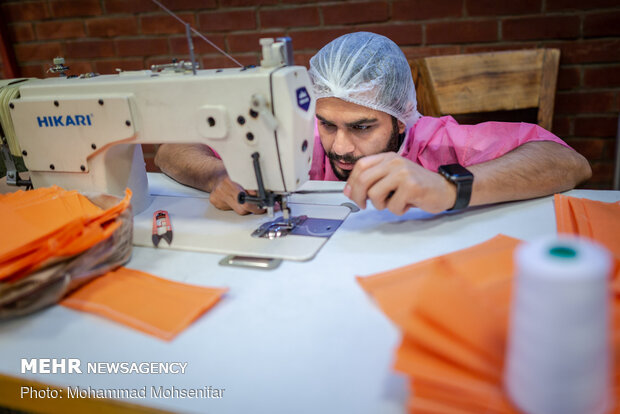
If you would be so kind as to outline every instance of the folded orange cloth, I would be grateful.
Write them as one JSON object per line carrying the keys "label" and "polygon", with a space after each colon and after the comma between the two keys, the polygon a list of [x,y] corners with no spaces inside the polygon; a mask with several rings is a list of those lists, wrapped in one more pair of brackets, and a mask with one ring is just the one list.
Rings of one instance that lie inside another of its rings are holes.
{"label": "folded orange cloth", "polygon": [[[403,336],[402,342],[396,354],[395,368],[409,376],[412,390],[408,407],[411,412],[432,413],[462,413],[481,412],[513,414],[517,412],[503,391],[502,375],[511,297],[514,250],[521,241],[499,234],[490,240],[466,249],[368,277],[358,277],[358,282],[375,300],[381,308],[401,329]],[[614,303],[614,345],[616,378],[620,375],[620,300],[616,299]]]}
{"label": "folded orange cloth", "polygon": [[556,194],[554,200],[557,229],[558,233],[578,235],[592,239],[602,244],[613,254],[615,261],[613,288],[616,295],[620,295],[620,202],[610,203]]}
{"label": "folded orange cloth", "polygon": [[99,208],[77,191],[68,191],[56,186],[28,191],[20,191],[0,196],[0,216],[3,220],[3,230],[0,234],[0,281],[24,277],[49,261],[62,259],[83,252],[103,240],[107,239],[121,224],[113,220],[129,207],[132,192],[127,188],[125,196],[118,204],[106,210]]}
{"label": "folded orange cloth", "polygon": [[138,330],[165,340],[171,340],[202,314],[215,305],[227,289],[195,286],[163,279],[141,271],[121,267],[94,280],[67,296],[60,304],[67,307],[100,315]]}
{"label": "folded orange cloth", "polygon": [[554,200],[558,233],[564,233],[580,235],[597,241],[605,246],[610,250],[617,260],[620,260],[620,202],[610,203],[556,194]]}

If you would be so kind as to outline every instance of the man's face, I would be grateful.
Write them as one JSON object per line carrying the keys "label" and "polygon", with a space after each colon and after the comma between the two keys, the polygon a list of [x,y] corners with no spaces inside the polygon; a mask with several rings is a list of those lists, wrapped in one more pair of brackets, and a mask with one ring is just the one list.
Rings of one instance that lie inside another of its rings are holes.
{"label": "man's face", "polygon": [[347,180],[356,161],[365,156],[386,152],[398,150],[398,136],[405,131],[405,125],[398,120],[397,126],[393,124],[392,118],[389,114],[332,97],[319,99],[316,104],[316,114],[321,142],[324,149],[330,160],[331,167],[338,179]]}

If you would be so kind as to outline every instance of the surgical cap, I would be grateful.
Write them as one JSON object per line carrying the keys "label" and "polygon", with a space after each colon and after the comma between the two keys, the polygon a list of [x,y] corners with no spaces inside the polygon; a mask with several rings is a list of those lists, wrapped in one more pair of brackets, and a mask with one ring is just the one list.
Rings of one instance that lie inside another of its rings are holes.
{"label": "surgical cap", "polygon": [[310,68],[309,73],[313,83],[313,88],[316,99],[333,97],[387,113],[401,121],[409,128],[414,125],[420,116],[417,110],[416,93],[409,65],[401,49],[387,37],[367,32],[357,32],[344,35],[334,40],[325,46],[314,56],[310,59]]}

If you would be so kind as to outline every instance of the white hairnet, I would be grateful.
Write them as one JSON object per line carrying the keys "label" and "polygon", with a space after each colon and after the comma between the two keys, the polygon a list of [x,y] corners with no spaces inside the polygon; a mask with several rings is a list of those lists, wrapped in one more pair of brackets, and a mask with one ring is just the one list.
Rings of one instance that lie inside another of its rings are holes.
{"label": "white hairnet", "polygon": [[334,97],[393,115],[409,128],[414,125],[420,116],[417,110],[416,94],[409,65],[401,49],[387,37],[367,32],[357,32],[344,35],[329,43],[310,59],[310,68],[309,73],[313,83],[313,88],[316,99]]}

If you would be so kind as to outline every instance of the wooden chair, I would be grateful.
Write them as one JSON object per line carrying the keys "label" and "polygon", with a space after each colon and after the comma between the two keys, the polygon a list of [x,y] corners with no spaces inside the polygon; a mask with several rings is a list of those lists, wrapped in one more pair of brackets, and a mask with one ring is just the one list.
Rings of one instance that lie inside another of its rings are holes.
{"label": "wooden chair", "polygon": [[555,93],[560,53],[559,49],[531,49],[525,50],[457,55],[428,57],[417,59],[411,62],[412,73],[416,87],[419,110],[422,114],[432,116],[452,115],[532,108],[538,108],[537,123],[549,131],[552,125]]}

